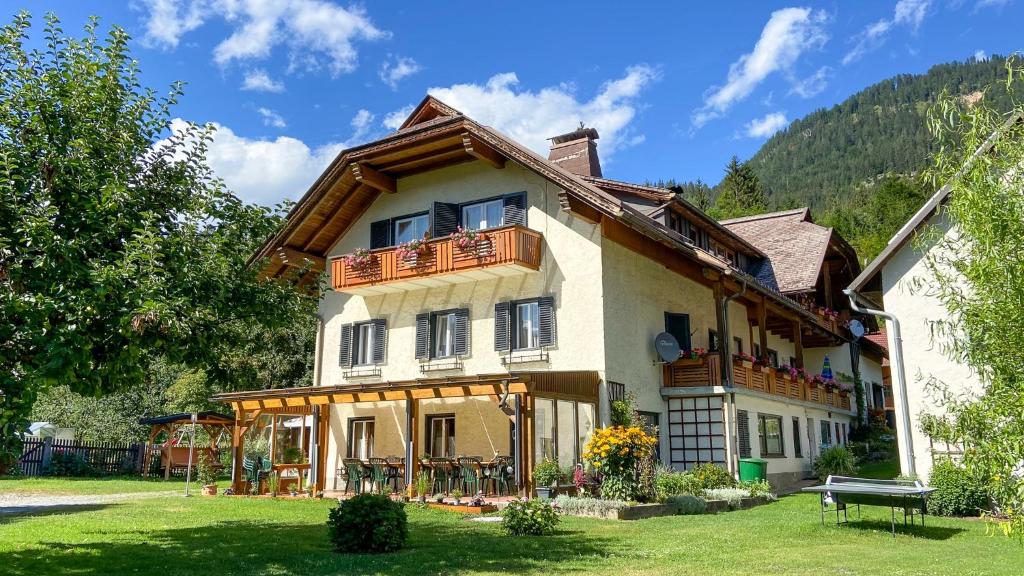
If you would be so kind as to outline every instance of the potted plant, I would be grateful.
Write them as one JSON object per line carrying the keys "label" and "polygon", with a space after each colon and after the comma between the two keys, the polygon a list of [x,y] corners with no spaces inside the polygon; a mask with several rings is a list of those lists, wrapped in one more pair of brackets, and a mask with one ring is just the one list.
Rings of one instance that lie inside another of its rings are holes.
{"label": "potted plant", "polygon": [[205,496],[213,496],[217,494],[217,475],[210,463],[208,455],[205,452],[201,454],[196,466],[196,480],[202,488],[201,493]]}
{"label": "potted plant", "polygon": [[278,494],[279,484],[279,480],[278,475],[276,471],[273,471],[268,474],[267,479],[267,489],[269,494],[275,498]]}
{"label": "potted plant", "polygon": [[442,493],[438,493],[434,495],[435,502],[441,505],[444,501],[444,494]]}
{"label": "potted plant", "polygon": [[430,248],[425,239],[415,239],[398,245],[396,252],[399,259],[408,264],[415,267],[422,264],[425,257],[429,255]]}
{"label": "potted plant", "polygon": [[748,368],[752,368],[756,360],[753,356],[743,352],[740,352],[734,355],[734,361],[741,363],[744,367]]}
{"label": "potted plant", "polygon": [[420,470],[414,481],[414,488],[420,503],[425,503],[427,494],[430,491],[432,482],[429,473]]}
{"label": "potted plant", "polygon": [[351,254],[347,254],[343,258],[347,268],[355,272],[362,272],[366,270],[372,265],[374,257],[368,249],[364,248],[356,248]]}
{"label": "potted plant", "polygon": [[468,253],[477,251],[482,243],[487,240],[487,236],[480,232],[469,229],[465,229],[460,226],[455,232],[451,233],[449,237],[454,246],[462,252]]}
{"label": "potted plant", "polygon": [[546,459],[536,466],[533,474],[536,486],[535,490],[539,498],[550,498],[554,495],[553,492],[557,490],[558,485],[564,477],[564,473],[555,460]]}
{"label": "potted plant", "polygon": [[453,500],[455,505],[457,506],[461,505],[461,499],[463,495],[462,491],[458,489],[455,489],[451,491],[450,495]]}

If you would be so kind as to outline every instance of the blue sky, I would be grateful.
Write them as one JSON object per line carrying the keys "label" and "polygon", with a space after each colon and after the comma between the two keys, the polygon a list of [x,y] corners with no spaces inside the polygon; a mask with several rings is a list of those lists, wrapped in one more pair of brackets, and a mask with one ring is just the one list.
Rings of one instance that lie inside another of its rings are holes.
{"label": "blue sky", "polygon": [[[381,2],[353,4],[322,0],[131,0],[94,3],[68,0],[45,3],[63,20],[65,31],[76,32],[91,13],[128,30],[147,85],[160,89],[179,79],[188,83],[175,117],[219,126],[209,159],[214,168],[243,199],[271,204],[285,197],[298,198],[339,150],[386,134],[412,105],[429,92],[543,153],[547,137],[567,131],[582,121],[600,131],[599,148],[606,176],[631,181],[665,178],[717,182],[730,156],[750,157],[773,132],[817,108],[832,106],[864,87],[898,73],[921,73],[935,63],[1021,51],[1024,2],[1009,0],[918,0],[810,3],[740,2],[425,2]],[[44,8],[31,2],[28,7],[41,17]]]}

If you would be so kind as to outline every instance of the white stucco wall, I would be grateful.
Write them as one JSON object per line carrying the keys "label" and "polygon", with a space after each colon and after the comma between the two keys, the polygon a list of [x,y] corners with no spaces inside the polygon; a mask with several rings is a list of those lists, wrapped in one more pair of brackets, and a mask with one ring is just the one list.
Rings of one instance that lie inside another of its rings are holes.
{"label": "white stucco wall", "polygon": [[[981,387],[977,377],[968,366],[948,359],[931,339],[930,322],[946,318],[947,311],[938,299],[912,287],[915,280],[930,281],[931,277],[926,266],[923,253],[910,242],[894,254],[881,271],[885,311],[895,314],[901,326],[914,459],[918,475],[927,479],[932,466],[932,457],[927,436],[919,430],[920,414],[927,413],[942,416],[945,412],[937,397],[928,387],[929,379],[938,378],[957,394],[978,392]],[[898,430],[902,430],[901,392],[894,381],[893,390]],[[948,236],[953,233],[947,219],[940,215],[928,221]],[[889,349],[893,350],[895,346],[893,330],[888,330]],[[901,453],[906,450],[906,439],[900,436],[899,441]]]}

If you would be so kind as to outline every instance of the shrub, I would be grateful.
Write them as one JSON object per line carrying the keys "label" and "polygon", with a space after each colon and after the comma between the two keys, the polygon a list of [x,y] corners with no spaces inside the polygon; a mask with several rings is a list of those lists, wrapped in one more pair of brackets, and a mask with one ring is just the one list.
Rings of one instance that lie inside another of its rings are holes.
{"label": "shrub", "polygon": [[769,500],[776,500],[777,498],[770,483],[766,480],[761,480],[759,481],[753,481],[743,482],[739,484],[739,488],[749,491],[751,497],[759,498],[760,497],[766,498]]}
{"label": "shrub", "polygon": [[687,494],[673,495],[669,498],[666,503],[675,505],[677,508],[677,513],[683,515],[703,514],[706,510],[706,501],[699,497]]}
{"label": "shrub", "polygon": [[196,466],[196,482],[201,486],[212,485],[217,483],[217,473],[211,464],[209,456],[204,451],[200,456]]}
{"label": "shrub", "polygon": [[565,479],[565,475],[564,470],[560,469],[557,461],[549,459],[545,459],[535,467],[533,476],[538,486],[545,487],[552,486],[556,486]]}
{"label": "shrub", "polygon": [[368,494],[361,494],[341,502],[331,511],[327,522],[331,540],[338,552],[347,553],[380,553],[397,551],[403,547],[408,535],[407,519],[403,503],[398,501],[393,501],[387,496]]}
{"label": "shrub", "polygon": [[989,502],[985,483],[975,477],[966,469],[950,461],[946,460],[938,463],[932,468],[929,485],[937,490],[928,497],[928,506],[934,514],[946,516],[974,516],[987,507]]}
{"label": "shrub", "polygon": [[636,424],[634,421],[636,412],[635,403],[635,396],[631,393],[627,393],[623,399],[613,401],[610,405],[610,417],[612,426],[625,427],[631,427]]}
{"label": "shrub", "polygon": [[736,481],[728,471],[717,465],[710,463],[705,463],[697,466],[692,469],[691,473],[695,478],[699,487],[703,490],[732,487],[736,485]]}
{"label": "shrub", "polygon": [[551,504],[544,500],[534,499],[536,500],[513,500],[504,508],[502,526],[505,532],[512,536],[533,535],[547,535],[552,534],[559,520],[556,510]]}
{"label": "shrub", "polygon": [[584,449],[583,457],[602,477],[601,494],[603,498],[613,500],[635,500],[648,497],[653,490],[653,465],[650,460],[657,442],[657,437],[646,432],[642,427],[614,427],[596,429]]}
{"label": "shrub", "polygon": [[77,452],[66,450],[54,450],[51,456],[50,463],[45,474],[52,476],[91,476],[95,474],[95,471],[83,457]]}
{"label": "shrub", "polygon": [[856,473],[857,468],[855,459],[853,455],[846,447],[837,445],[823,450],[814,463],[814,472],[823,483],[828,477],[833,475],[842,476],[851,476]]}
{"label": "shrub", "polygon": [[607,500],[595,498],[581,497],[572,497],[565,495],[560,495],[555,498],[553,505],[558,512],[569,515],[587,515],[604,516],[608,513],[612,513],[630,506],[629,502],[617,500]]}
{"label": "shrub", "polygon": [[702,488],[695,476],[689,473],[676,471],[669,468],[659,468],[656,473],[655,478],[655,484],[656,496],[659,501],[666,502],[670,497],[678,495],[692,495],[701,493]]}
{"label": "shrub", "polygon": [[730,509],[734,510],[740,508],[742,498],[748,498],[752,495],[748,489],[728,487],[726,488],[717,488],[705,490],[704,497],[708,500],[726,500]]}

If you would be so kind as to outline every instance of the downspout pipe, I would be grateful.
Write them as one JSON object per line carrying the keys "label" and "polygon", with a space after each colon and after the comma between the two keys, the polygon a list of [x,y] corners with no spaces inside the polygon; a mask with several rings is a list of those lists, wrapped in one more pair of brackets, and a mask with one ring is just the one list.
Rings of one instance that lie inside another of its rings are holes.
{"label": "downspout pipe", "polygon": [[860,295],[850,289],[845,289],[844,293],[848,296],[853,310],[860,313],[885,318],[889,323],[889,328],[892,334],[894,345],[890,353],[890,362],[894,369],[894,384],[900,395],[900,433],[905,440],[906,452],[901,455],[903,460],[902,465],[904,473],[911,475],[916,475],[911,419],[905,373],[900,325],[899,319],[893,313],[861,306],[858,302]]}
{"label": "downspout pipe", "polygon": [[745,277],[741,277],[742,287],[740,291],[734,294],[729,295],[723,298],[722,306],[723,310],[723,320],[721,344],[722,354],[721,364],[723,371],[723,378],[727,383],[729,387],[733,386],[733,374],[732,365],[729,348],[731,340],[731,336],[729,328],[729,315],[728,310],[730,302],[744,295],[748,287],[747,281]]}

